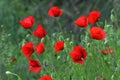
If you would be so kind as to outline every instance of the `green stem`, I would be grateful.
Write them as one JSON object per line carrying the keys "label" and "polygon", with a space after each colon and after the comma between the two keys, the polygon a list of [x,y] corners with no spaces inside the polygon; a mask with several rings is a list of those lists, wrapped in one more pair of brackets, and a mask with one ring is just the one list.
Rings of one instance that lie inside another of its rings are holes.
{"label": "green stem", "polygon": [[62,35],[65,40],[64,35],[61,23],[60,24],[59,18],[56,18],[56,20],[60,30],[59,30],[62,34]]}
{"label": "green stem", "polygon": [[20,78],[21,77],[16,74],[8,71],[7,70],[6,74],[10,74],[15,76],[19,79],[17,80],[23,80]]}
{"label": "green stem", "polygon": [[40,61],[37,55],[35,53],[34,56],[38,61]]}
{"label": "green stem", "polygon": [[57,19],[56,17],[57,22],[61,32],[62,32],[62,28],[61,24],[58,17]]}

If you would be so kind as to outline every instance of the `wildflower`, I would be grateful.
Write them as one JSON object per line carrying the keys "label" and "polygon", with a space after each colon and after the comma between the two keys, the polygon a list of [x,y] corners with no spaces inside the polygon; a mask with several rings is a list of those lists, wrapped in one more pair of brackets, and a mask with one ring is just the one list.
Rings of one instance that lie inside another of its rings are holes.
{"label": "wildflower", "polygon": [[106,33],[102,28],[96,27],[92,27],[90,30],[90,35],[93,39],[100,40],[104,40],[106,37]]}
{"label": "wildflower", "polygon": [[107,49],[101,51],[103,55],[112,54],[116,51],[110,49],[110,47],[105,48]]}
{"label": "wildflower", "polygon": [[56,43],[54,47],[55,51],[58,52],[59,52],[64,49],[64,42],[63,41],[60,41],[56,42]]}
{"label": "wildflower", "polygon": [[62,15],[63,13],[64,12],[60,9],[58,8],[60,7],[55,6],[51,8],[50,8],[48,12],[48,15],[52,17],[57,17]]}
{"label": "wildflower", "polygon": [[23,28],[28,29],[32,28],[32,27],[34,23],[34,17],[32,16],[28,16],[28,17],[22,20],[20,20],[20,23]]}
{"label": "wildflower", "polygon": [[29,60],[32,55],[34,51],[34,44],[31,42],[26,43],[22,48],[22,51],[25,57],[27,57]]}
{"label": "wildflower", "polygon": [[45,52],[45,47],[43,42],[41,43],[40,43],[36,46],[35,50],[36,48],[36,53],[39,54],[43,54],[44,50]]}
{"label": "wildflower", "polygon": [[102,50],[102,54],[106,55],[107,53],[107,51],[106,50]]}
{"label": "wildflower", "polygon": [[30,60],[29,62],[30,68],[29,66],[29,71],[34,73],[38,73],[41,69],[42,67],[40,63],[36,60]]}
{"label": "wildflower", "polygon": [[75,46],[72,52],[70,52],[70,56],[72,57],[72,61],[79,64],[84,64],[84,60],[86,60],[87,54],[86,50],[81,46]]}
{"label": "wildflower", "polygon": [[109,54],[113,54],[115,51],[110,49],[110,47],[107,47],[107,51]]}
{"label": "wildflower", "polygon": [[88,26],[88,20],[86,16],[81,16],[81,17],[77,19],[74,23],[79,27],[83,28],[87,28]]}
{"label": "wildflower", "polygon": [[99,11],[93,11],[89,13],[88,19],[89,23],[94,24],[99,20],[100,16],[101,16]]}
{"label": "wildflower", "polygon": [[51,77],[46,75],[46,76],[41,77],[39,80],[53,80],[53,78],[51,78]]}
{"label": "wildflower", "polygon": [[36,31],[33,32],[33,33],[36,37],[41,38],[46,37],[46,32],[42,25],[38,25]]}

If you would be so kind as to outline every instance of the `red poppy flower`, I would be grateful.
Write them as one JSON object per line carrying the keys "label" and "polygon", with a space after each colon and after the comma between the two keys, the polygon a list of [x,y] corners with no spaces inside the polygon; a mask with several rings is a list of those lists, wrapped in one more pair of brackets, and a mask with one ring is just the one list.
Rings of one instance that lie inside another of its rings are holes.
{"label": "red poppy flower", "polygon": [[108,51],[109,54],[113,54],[115,51],[110,49]]}
{"label": "red poppy flower", "polygon": [[40,43],[36,46],[35,50],[36,48],[36,53],[39,54],[43,54],[44,50],[45,52],[45,47],[43,42],[41,43]]}
{"label": "red poppy flower", "polygon": [[107,53],[107,51],[106,50],[102,50],[102,54],[106,55]]}
{"label": "red poppy flower", "polygon": [[44,28],[43,29],[42,25],[38,25],[37,30],[33,32],[34,35],[39,38],[42,38],[46,36],[46,32]]}
{"label": "red poppy flower", "polygon": [[27,57],[29,60],[34,51],[34,44],[31,42],[29,42],[27,43],[22,47],[22,51],[25,57]]}
{"label": "red poppy flower", "polygon": [[89,13],[88,19],[89,23],[94,24],[99,20],[100,16],[101,16],[99,11],[93,11]]}
{"label": "red poppy flower", "polygon": [[82,48],[82,46],[75,46],[73,49],[73,51],[80,52],[78,53],[83,53],[82,57],[85,59],[86,59],[86,54],[87,56],[85,49]]}
{"label": "red poppy flower", "polygon": [[77,19],[74,23],[78,26],[82,28],[84,28],[88,27],[88,20],[86,16],[81,16],[81,17]]}
{"label": "red poppy flower", "polygon": [[44,76],[39,79],[40,80],[55,80],[49,76]]}
{"label": "red poppy flower", "polygon": [[62,15],[63,14],[62,10],[59,9],[59,7],[55,6],[51,8],[50,8],[48,12],[48,15],[52,17],[57,17]]}
{"label": "red poppy flower", "polygon": [[72,56],[72,61],[79,64],[84,64],[84,60],[86,60],[87,54],[86,50],[81,47],[83,46],[75,46],[73,50],[70,54],[71,58]]}
{"label": "red poppy flower", "polygon": [[109,54],[113,54],[115,51],[110,49],[108,46],[107,49],[103,50],[102,49],[102,54],[105,55]]}
{"label": "red poppy flower", "polygon": [[110,49],[110,47],[107,47],[107,51],[109,54],[113,54],[115,51]]}
{"label": "red poppy flower", "polygon": [[11,58],[12,63],[13,62],[17,61],[17,59],[15,58]]}
{"label": "red poppy flower", "polygon": [[64,49],[64,42],[63,41],[60,41],[56,42],[56,43],[54,47],[55,51],[58,52],[59,52]]}
{"label": "red poppy flower", "polygon": [[40,63],[36,60],[30,60],[29,63],[30,66],[29,69],[30,72],[36,73],[40,72],[40,71],[42,67]]}
{"label": "red poppy flower", "polygon": [[104,40],[106,37],[106,33],[102,28],[96,27],[92,27],[90,30],[90,35],[93,39],[100,40]]}
{"label": "red poppy flower", "polygon": [[23,28],[28,29],[32,28],[32,27],[34,23],[34,17],[32,16],[28,16],[28,17],[22,20],[20,20],[20,23]]}

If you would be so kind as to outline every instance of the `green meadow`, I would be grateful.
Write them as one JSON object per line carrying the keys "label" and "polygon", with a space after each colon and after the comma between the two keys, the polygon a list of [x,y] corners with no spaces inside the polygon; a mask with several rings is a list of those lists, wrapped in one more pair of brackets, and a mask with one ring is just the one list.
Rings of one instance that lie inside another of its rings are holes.
{"label": "green meadow", "polygon": [[[119,14],[120,7],[116,5],[120,2],[120,1],[115,0],[112,4],[112,0],[105,0],[107,1],[101,0],[96,1],[92,0],[75,0],[73,3],[73,0],[18,0],[0,0],[0,80],[39,80],[42,76],[47,75],[51,76],[54,80],[120,80],[120,25]],[[34,52],[31,57],[33,59],[37,60],[41,63],[42,67],[42,68],[39,73],[34,73],[29,71],[29,61],[24,55],[22,51],[22,46],[23,46],[28,42],[32,42],[36,45],[41,42],[44,42],[45,46],[45,50],[43,54],[38,55],[34,50]],[[89,12],[96,10],[100,11],[101,15],[100,19],[94,25],[88,24],[88,28],[81,28],[76,25],[75,25],[74,21],[83,15],[88,16]],[[77,44],[81,46],[86,50],[87,54],[86,60],[84,60],[84,64],[83,65],[73,62],[70,53]],[[96,40],[90,37],[90,33],[89,29],[94,26],[98,26],[102,28],[106,33],[106,38],[103,40]],[[35,22],[32,28],[33,29],[25,29],[21,26],[20,21],[21,20],[31,15],[35,18]],[[40,23],[43,26],[47,33],[46,37],[40,39],[33,35],[31,31],[35,31],[37,27]],[[60,8],[63,12],[62,16],[56,17],[50,17],[48,14],[49,9],[53,6],[59,6]],[[57,41],[64,41],[64,48],[63,50],[59,52],[55,52],[54,47],[54,46]],[[106,50],[108,47],[113,51],[112,54],[108,53],[108,51],[105,56],[102,52],[102,50]],[[17,59],[13,61],[12,58],[13,58]]]}

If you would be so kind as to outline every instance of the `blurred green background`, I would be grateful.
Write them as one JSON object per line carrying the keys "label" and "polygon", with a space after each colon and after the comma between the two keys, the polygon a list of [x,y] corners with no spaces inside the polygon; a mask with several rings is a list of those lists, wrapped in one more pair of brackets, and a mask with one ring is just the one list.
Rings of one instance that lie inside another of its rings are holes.
{"label": "blurred green background", "polygon": [[[19,21],[24,18],[30,15],[33,15],[35,18],[35,25],[33,26],[37,26],[38,24],[42,24],[45,28],[47,31],[47,35],[49,35],[49,36],[54,33],[56,33],[59,31],[57,27],[58,27],[55,20],[50,17],[49,17],[47,13],[50,7],[54,6],[58,6],[62,9],[64,13],[61,17],[60,20],[62,26],[63,32],[64,30],[67,34],[68,33],[74,34],[76,44],[79,39],[78,35],[82,34],[83,31],[81,29],[80,31],[78,27],[75,27],[74,22],[78,17],[82,15],[86,15],[87,16],[90,11],[95,10],[99,10],[101,13],[101,17],[100,21],[105,22],[106,19],[108,23],[111,23],[110,17],[111,13],[111,9],[112,11],[114,8],[114,13],[116,16],[117,20],[113,23],[112,23],[113,25],[118,27],[120,20],[119,21],[120,13],[120,0],[0,0],[0,75],[5,77],[1,77],[0,80],[7,80],[7,75],[3,72],[8,70],[7,69],[6,67],[8,67],[9,70],[14,68],[14,66],[10,67],[9,58],[14,57],[21,56],[21,55],[23,56],[20,51],[23,41],[24,43],[23,39],[26,37],[26,33],[24,29],[20,26]],[[20,65],[20,63],[24,64],[24,60],[23,62],[17,63],[18,67],[17,66],[16,71],[21,70],[19,67],[20,66],[25,67],[22,69],[27,69],[26,65]],[[103,25],[105,24],[103,23],[100,24]],[[70,34],[69,37],[71,37]],[[28,75],[25,76],[28,77]],[[27,80],[30,78],[26,79]],[[100,26],[102,27],[104,26]],[[15,71],[14,69],[13,71]]]}
{"label": "blurred green background", "polygon": [[19,24],[19,20],[24,18],[30,15],[33,15],[35,17],[36,21],[35,20],[36,25],[41,24],[46,27],[48,33],[52,33],[56,31],[57,28],[56,27],[55,20],[50,18],[47,13],[50,7],[54,6],[59,6],[64,12],[64,13],[60,19],[63,29],[64,30],[68,31],[68,32],[72,30],[74,32],[79,32],[79,30],[75,27],[74,26],[74,20],[76,20],[79,16],[84,15],[88,15],[89,12],[93,10],[99,10],[101,12],[102,16],[101,20],[109,20],[110,15],[111,13],[111,9],[116,8],[114,9],[118,12],[117,13],[120,11],[119,8],[120,7],[119,5],[120,1],[118,0],[83,0],[48,0],[0,0],[0,34],[4,33],[2,32],[3,30],[5,34],[6,32],[10,37],[6,40],[10,40],[12,43],[13,44],[19,43],[24,36],[20,34],[21,30],[21,28]]}

